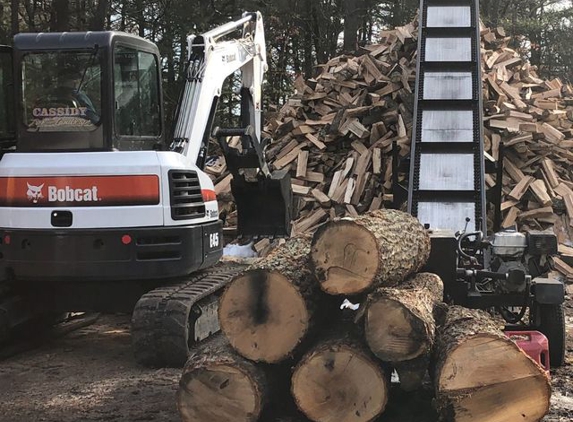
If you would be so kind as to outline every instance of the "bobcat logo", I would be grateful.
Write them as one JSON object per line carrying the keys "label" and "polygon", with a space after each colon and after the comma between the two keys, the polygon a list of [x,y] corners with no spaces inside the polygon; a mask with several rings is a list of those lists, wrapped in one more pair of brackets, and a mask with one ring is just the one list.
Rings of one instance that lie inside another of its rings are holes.
{"label": "bobcat logo", "polygon": [[40,199],[44,198],[42,191],[44,184],[43,184],[39,186],[34,186],[27,183],[28,188],[27,195],[28,199],[35,204],[37,204]]}

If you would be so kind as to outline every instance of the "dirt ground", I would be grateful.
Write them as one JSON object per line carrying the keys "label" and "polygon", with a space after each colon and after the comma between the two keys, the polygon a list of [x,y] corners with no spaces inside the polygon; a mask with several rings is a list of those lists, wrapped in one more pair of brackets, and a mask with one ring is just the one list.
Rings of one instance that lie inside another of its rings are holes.
{"label": "dirt ground", "polygon": [[[29,422],[44,421],[48,422],[133,421],[179,421],[175,403],[175,394],[180,373],[179,369],[147,369],[136,365],[130,352],[129,316],[104,315],[94,324],[44,344],[33,350],[25,352],[0,362],[0,422]],[[552,374],[554,389],[551,412],[543,422],[566,422],[573,421],[573,300],[567,303],[569,342],[568,359],[569,363]],[[423,409],[430,406],[429,402],[419,404],[416,414],[428,413]],[[388,414],[381,418],[380,422],[395,418],[389,414],[393,412],[390,408]],[[405,421],[404,417],[396,415],[396,420]],[[416,416],[413,422],[422,422]],[[410,407],[414,404],[409,400]]]}

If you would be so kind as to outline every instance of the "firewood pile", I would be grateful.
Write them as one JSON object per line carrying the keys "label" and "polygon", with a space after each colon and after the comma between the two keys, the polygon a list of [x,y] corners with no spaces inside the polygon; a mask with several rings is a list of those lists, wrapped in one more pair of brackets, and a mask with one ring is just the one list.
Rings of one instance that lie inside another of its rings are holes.
{"label": "firewood pile", "polygon": [[[283,106],[278,114],[267,117],[266,132],[273,140],[266,152],[273,169],[289,168],[297,205],[293,234],[312,233],[320,226],[339,217],[354,216],[392,204],[392,149],[397,145],[400,157],[408,156],[412,127],[413,90],[416,68],[417,24],[413,24],[383,32],[379,44],[366,46],[354,56],[345,55],[334,58],[322,66],[318,77],[305,80],[300,76],[295,81],[296,94]],[[483,28],[482,33],[482,62],[483,66],[485,146],[487,160],[497,161],[502,143],[505,151],[502,208],[504,229],[516,224],[520,231],[553,229],[557,235],[566,263],[556,266],[562,274],[573,280],[573,251],[569,247],[573,238],[573,176],[570,170],[573,157],[573,87],[557,79],[545,80],[538,77],[535,68],[522,57],[523,51],[513,48],[515,40],[507,36],[502,28],[491,29]],[[228,213],[227,225],[234,225],[232,199],[229,188],[230,176],[225,171],[224,159],[220,159],[208,170],[213,175],[223,211]],[[495,185],[495,175],[486,175],[486,184],[489,189]],[[401,184],[407,185],[407,174],[400,173],[398,179]],[[267,241],[258,247],[258,253],[268,245]]]}
{"label": "firewood pile", "polygon": [[[292,178],[293,189],[297,204],[294,234],[313,232],[321,223],[343,216],[356,216],[370,210],[378,209],[391,202],[392,146],[395,142],[401,149],[401,156],[408,155],[412,123],[413,103],[412,91],[415,82],[417,31],[414,23],[394,30],[382,32],[381,44],[365,46],[360,56],[339,56],[322,66],[322,72],[315,78],[306,80],[300,75],[295,82],[296,93],[276,115],[267,115],[266,134],[274,141],[267,149],[267,157],[273,170],[289,168]],[[213,170],[206,168],[215,177],[216,193],[223,196],[221,209],[228,210],[230,175],[225,173],[223,158],[215,163]],[[230,224],[234,221],[231,215]]]}
{"label": "firewood pile", "polygon": [[[311,237],[307,235],[291,238],[234,279],[222,295],[219,307],[219,321],[224,334],[208,341],[189,358],[180,381],[178,393],[178,407],[183,421],[235,422],[250,421],[326,421],[391,421],[420,420],[405,418],[423,383],[433,384],[435,411],[443,420],[460,421],[502,420],[539,421],[548,412],[551,389],[546,372],[504,335],[499,324],[486,313],[443,304],[443,283],[437,275],[419,272],[429,256],[430,242],[428,234],[414,217],[397,210],[377,210],[356,218],[336,219],[324,225]],[[354,311],[339,309],[344,297],[349,297],[360,306]],[[397,372],[401,387],[389,384],[393,369]],[[401,388],[407,398],[396,405],[396,388]]]}

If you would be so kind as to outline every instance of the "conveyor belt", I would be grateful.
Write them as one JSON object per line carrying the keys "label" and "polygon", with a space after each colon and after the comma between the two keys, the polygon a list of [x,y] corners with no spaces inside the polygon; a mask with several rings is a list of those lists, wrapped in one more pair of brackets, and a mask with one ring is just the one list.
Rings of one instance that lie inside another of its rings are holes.
{"label": "conveyor belt", "polygon": [[479,0],[422,0],[420,8],[421,14],[416,87],[415,124],[412,143],[409,197],[409,212],[431,228],[458,231],[464,229],[469,217],[468,231],[480,230],[485,220],[485,199],[482,114],[479,19]]}

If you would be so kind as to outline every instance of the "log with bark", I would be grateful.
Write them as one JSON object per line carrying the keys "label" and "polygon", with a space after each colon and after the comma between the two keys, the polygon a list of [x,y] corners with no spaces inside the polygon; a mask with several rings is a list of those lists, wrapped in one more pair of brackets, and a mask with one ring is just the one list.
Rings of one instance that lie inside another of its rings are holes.
{"label": "log with bark", "polygon": [[439,276],[429,273],[419,273],[408,280],[397,288],[381,288],[370,294],[367,301],[365,319],[365,337],[372,352],[381,359],[388,362],[401,362],[413,359],[430,352],[433,344],[435,332],[435,323],[433,315],[434,307],[443,300],[443,283]]}
{"label": "log with bark", "polygon": [[318,327],[321,320],[325,318],[331,318],[336,309],[333,299],[322,293],[307,263],[310,250],[310,237],[299,237],[290,239],[266,257],[253,265],[245,272],[234,279],[226,289],[221,298],[219,308],[219,319],[221,328],[235,350],[248,359],[270,363],[278,363],[291,356],[311,332]]}
{"label": "log with bark", "polygon": [[371,350],[376,356],[385,361],[393,364],[399,375],[402,388],[409,391],[419,388],[427,371],[430,355],[433,345],[435,334],[434,308],[443,300],[443,283],[439,276],[429,273],[421,273],[412,277],[405,283],[396,288],[380,288],[369,295],[366,306],[365,319],[365,337]]}
{"label": "log with bark", "polygon": [[434,378],[437,408],[444,420],[459,422],[475,422],[479,421],[498,422],[532,422],[541,420],[549,410],[551,391],[549,380],[546,372],[500,331],[502,327],[485,312],[454,306],[448,308],[444,323],[437,332],[433,356]]}
{"label": "log with bark", "polygon": [[177,406],[183,422],[194,422],[198,421],[221,422],[236,421],[253,422],[257,421],[265,404],[269,397],[267,377],[263,368],[245,359],[232,350],[224,336],[218,335],[206,343],[190,356],[185,366],[177,394]]}
{"label": "log with bark", "polygon": [[406,213],[395,210],[377,210],[353,219],[346,218],[328,223],[316,232],[312,240],[311,257],[312,266],[323,290],[332,295],[354,295],[369,291],[380,286],[394,286],[401,282],[408,276],[421,269],[428,259],[430,250],[430,240],[427,232],[417,219]]}
{"label": "log with bark", "polygon": [[329,334],[326,339],[321,340],[301,359],[292,376],[292,394],[299,409],[314,422],[371,421],[383,413],[387,404],[389,391],[388,372],[372,354],[361,340],[346,330],[341,330],[335,334]]}

